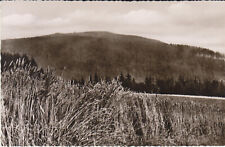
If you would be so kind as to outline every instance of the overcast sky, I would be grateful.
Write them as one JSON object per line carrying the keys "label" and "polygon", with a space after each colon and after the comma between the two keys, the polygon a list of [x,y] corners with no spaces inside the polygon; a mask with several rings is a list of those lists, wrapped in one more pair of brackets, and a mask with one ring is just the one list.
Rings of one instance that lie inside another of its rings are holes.
{"label": "overcast sky", "polygon": [[1,35],[2,39],[13,38],[17,38],[33,36],[49,34],[59,32],[65,33],[70,32],[97,31],[108,31],[116,33],[137,35],[159,40],[168,43],[177,43],[209,48],[215,51],[219,51],[225,54],[225,2],[100,2],[46,2],[37,2],[33,1],[21,2],[14,2],[1,2]]}

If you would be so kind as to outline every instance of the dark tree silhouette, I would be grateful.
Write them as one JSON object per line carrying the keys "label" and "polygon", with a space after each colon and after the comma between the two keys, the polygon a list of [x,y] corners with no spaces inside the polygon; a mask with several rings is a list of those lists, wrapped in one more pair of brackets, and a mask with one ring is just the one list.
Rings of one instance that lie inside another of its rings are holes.
{"label": "dark tree silhouette", "polygon": [[[93,83],[92,76],[90,73],[89,80],[88,82],[90,83]],[[83,77],[82,76],[82,78],[83,78]]]}
{"label": "dark tree silhouette", "polygon": [[125,79],[123,75],[123,74],[122,72],[119,76],[119,81],[122,83],[124,83]]}
{"label": "dark tree silhouette", "polygon": [[80,85],[84,85],[85,83],[85,81],[83,77],[82,77],[80,81],[79,82]]}
{"label": "dark tree silhouette", "polygon": [[97,74],[98,73],[95,73],[94,78],[94,84],[98,83],[100,80]]}

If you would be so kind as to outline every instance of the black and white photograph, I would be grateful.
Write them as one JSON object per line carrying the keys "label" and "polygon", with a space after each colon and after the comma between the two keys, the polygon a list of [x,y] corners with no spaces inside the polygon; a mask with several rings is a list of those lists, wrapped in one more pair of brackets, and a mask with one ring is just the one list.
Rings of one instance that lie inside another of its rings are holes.
{"label": "black and white photograph", "polygon": [[0,146],[6,146],[225,146],[225,2],[219,1],[134,1],[26,1],[0,1],[1,63],[1,81]]}

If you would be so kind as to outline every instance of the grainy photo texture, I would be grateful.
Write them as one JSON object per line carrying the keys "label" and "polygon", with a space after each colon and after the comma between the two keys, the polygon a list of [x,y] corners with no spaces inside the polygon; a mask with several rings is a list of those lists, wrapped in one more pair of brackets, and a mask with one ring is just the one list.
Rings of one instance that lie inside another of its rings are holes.
{"label": "grainy photo texture", "polygon": [[2,146],[56,146],[79,145],[175,145],[225,145],[225,18],[225,2],[100,2],[26,1],[3,1],[1,5],[1,118],[0,140]]}

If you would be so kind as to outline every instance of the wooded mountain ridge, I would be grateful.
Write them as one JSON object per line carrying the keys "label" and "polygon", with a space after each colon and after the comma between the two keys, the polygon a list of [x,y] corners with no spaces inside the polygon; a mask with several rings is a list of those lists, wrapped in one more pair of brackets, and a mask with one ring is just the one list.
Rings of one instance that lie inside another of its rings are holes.
{"label": "wooded mountain ridge", "polygon": [[97,74],[103,77],[115,77],[122,73],[125,75],[128,73],[138,81],[144,81],[146,76],[152,76],[160,79],[164,79],[170,77],[177,78],[181,75],[187,78],[193,78],[195,77],[220,80],[225,78],[225,58],[222,54],[203,48],[184,45],[169,44],[156,40],[130,35],[124,35],[107,32],[86,32],[82,33],[72,33],[64,34],[58,33],[49,35],[27,38],[2,40],[2,53],[18,53],[22,55],[25,54],[33,58],[41,68],[49,66],[55,69],[58,75],[60,75],[67,79],[80,79],[82,76],[85,80],[91,75]]}

